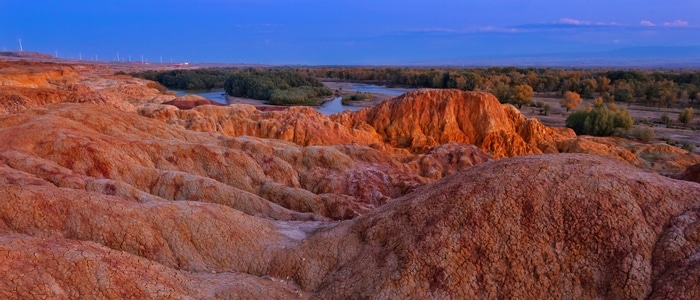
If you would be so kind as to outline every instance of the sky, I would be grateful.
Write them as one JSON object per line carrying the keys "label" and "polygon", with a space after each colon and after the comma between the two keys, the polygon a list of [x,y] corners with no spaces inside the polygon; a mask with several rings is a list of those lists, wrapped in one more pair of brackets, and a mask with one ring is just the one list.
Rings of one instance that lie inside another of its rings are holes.
{"label": "sky", "polygon": [[372,0],[167,0],[116,1],[72,0],[0,0],[0,50],[18,50],[21,38],[24,51],[36,51],[68,58],[141,61],[141,57],[150,62],[206,62],[274,64],[346,65],[436,64],[468,64],[472,62],[493,60],[507,62],[509,58],[545,57],[560,58],[596,53],[620,59],[648,55],[682,58],[695,51],[700,59],[700,1],[694,0],[450,0]]}

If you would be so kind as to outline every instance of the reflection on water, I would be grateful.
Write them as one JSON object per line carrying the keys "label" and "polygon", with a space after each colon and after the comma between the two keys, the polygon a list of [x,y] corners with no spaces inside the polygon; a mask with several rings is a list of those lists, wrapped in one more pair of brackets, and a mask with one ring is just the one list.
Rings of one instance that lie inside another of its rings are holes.
{"label": "reflection on water", "polygon": [[[222,88],[217,90],[200,90],[202,91],[194,90],[187,91],[177,90],[172,90],[179,98],[187,94],[194,94],[219,103],[228,104]],[[385,86],[357,84],[352,86],[352,90],[356,91],[397,96],[401,95],[406,92],[412,89],[406,89],[388,88]],[[325,103],[319,107],[316,108],[318,112],[328,115],[346,110],[356,111],[364,107],[342,105],[342,97],[337,97],[332,100]]]}
{"label": "reflection on water", "polygon": [[317,108],[317,111],[323,114],[328,115],[346,110],[356,111],[364,107],[352,106],[346,106],[342,104],[342,97],[337,97],[332,100],[327,102],[326,102],[321,106]]}
{"label": "reflection on water", "polygon": [[352,90],[363,92],[366,92],[379,94],[383,94],[395,96],[399,96],[414,89],[394,88],[389,88],[385,86],[371,85],[361,84],[357,84],[352,86]]}
{"label": "reflection on water", "polygon": [[186,91],[178,90],[171,90],[179,97],[185,96],[187,94],[197,95],[216,102],[224,104],[228,104],[226,99],[225,92],[222,88],[217,90],[190,90]]}

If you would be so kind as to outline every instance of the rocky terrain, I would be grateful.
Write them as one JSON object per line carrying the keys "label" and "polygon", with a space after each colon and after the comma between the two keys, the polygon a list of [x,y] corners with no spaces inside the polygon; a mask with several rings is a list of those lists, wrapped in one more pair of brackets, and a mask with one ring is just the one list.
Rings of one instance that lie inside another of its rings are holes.
{"label": "rocky terrain", "polygon": [[196,98],[177,99],[149,87],[146,81],[113,74],[107,67],[0,61],[0,297],[9,299],[160,298],[167,299],[256,298],[260,299],[433,298],[700,298],[700,186],[695,181],[699,156],[665,144],[644,144],[618,138],[578,137],[569,129],[547,127],[520,114],[513,106],[502,105],[490,94],[443,90],[419,90],[357,112],[323,116],[310,108],[294,107],[280,111],[260,111],[249,105],[215,106]]}

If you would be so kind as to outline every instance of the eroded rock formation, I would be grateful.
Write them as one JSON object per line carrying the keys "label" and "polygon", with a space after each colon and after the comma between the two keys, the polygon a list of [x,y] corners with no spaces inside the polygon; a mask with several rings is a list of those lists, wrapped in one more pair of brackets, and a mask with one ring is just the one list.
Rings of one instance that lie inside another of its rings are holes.
{"label": "eroded rock formation", "polygon": [[569,130],[546,127],[519,114],[512,106],[499,104],[488,94],[430,90],[418,91],[372,108],[326,117],[306,107],[265,113],[247,105],[222,106],[196,105],[187,110],[161,104],[168,96],[147,87],[146,83],[78,66],[19,64],[2,65],[0,95],[23,97],[22,106],[1,100],[0,133],[0,298],[14,299],[153,298],[343,299],[350,298],[689,298],[700,298],[700,184],[663,177],[648,170],[673,173],[697,162],[697,156],[666,145],[644,145],[617,138],[575,137]]}
{"label": "eroded rock formation", "polygon": [[439,90],[424,89],[405,94],[397,98],[357,112],[347,112],[333,116],[333,120],[352,128],[374,131],[381,136],[383,141],[395,147],[407,148],[414,152],[423,152],[427,149],[448,142],[454,142],[475,145],[496,158],[509,157],[528,154],[551,153],[558,152],[554,141],[576,137],[571,129],[555,129],[544,126],[535,119],[528,119],[521,115],[513,106],[500,104],[493,95],[485,93],[469,93],[456,90]]}
{"label": "eroded rock formation", "polygon": [[[398,298],[484,297],[525,298],[579,297],[642,298],[651,295],[667,296],[666,291],[691,298],[699,293],[699,271],[694,259],[700,248],[696,238],[699,186],[649,173],[619,162],[585,154],[565,155],[560,154],[522,157],[481,164],[413,192],[359,218],[341,223],[313,222],[283,222],[251,216],[217,204],[182,201],[137,201],[81,190],[42,185],[1,185],[4,202],[0,209],[4,233],[0,250],[0,265],[8,268],[0,290],[6,295],[91,297],[215,295],[226,297],[227,293],[244,293],[259,298],[263,292],[277,299],[297,295],[321,299],[357,297]],[[111,274],[103,279],[96,274]]]}

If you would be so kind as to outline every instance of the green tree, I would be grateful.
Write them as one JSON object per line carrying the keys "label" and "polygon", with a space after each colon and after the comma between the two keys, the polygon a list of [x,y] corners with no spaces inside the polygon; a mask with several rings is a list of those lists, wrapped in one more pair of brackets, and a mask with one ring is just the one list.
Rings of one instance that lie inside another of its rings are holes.
{"label": "green tree", "polygon": [[634,90],[628,83],[624,82],[623,83],[615,85],[615,86],[612,92],[612,96],[613,96],[615,101],[628,103],[628,105],[633,103],[634,101]]}

